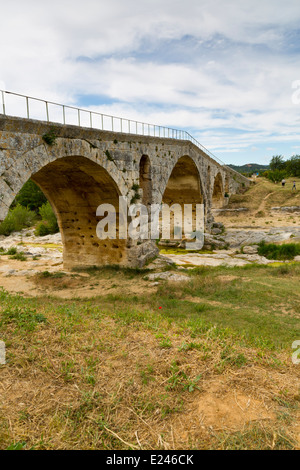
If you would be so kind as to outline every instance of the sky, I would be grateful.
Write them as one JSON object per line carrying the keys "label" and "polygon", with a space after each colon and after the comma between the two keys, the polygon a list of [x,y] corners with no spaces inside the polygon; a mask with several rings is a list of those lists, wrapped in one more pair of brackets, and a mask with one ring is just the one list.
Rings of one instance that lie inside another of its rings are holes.
{"label": "sky", "polygon": [[273,155],[283,155],[286,159],[300,152],[300,5],[298,0],[159,0],[52,0],[48,2],[37,0],[1,0],[0,55],[0,89],[140,121],[185,130],[226,164],[242,165],[248,163],[268,164]]}

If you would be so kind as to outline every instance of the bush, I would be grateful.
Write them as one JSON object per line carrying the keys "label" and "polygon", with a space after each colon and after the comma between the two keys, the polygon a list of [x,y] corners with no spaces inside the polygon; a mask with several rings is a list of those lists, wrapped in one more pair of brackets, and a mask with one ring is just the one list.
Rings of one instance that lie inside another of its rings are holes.
{"label": "bush", "polygon": [[57,233],[59,230],[56,217],[51,206],[49,202],[47,200],[47,203],[42,205],[39,210],[40,215],[42,219],[42,220],[38,225],[35,232],[35,235],[40,236],[44,236],[50,234]]}
{"label": "bush", "polygon": [[279,182],[283,179],[287,177],[287,173],[286,170],[280,170],[276,169],[276,170],[267,172],[267,178],[271,181],[275,183]]}
{"label": "bush", "polygon": [[24,207],[17,203],[17,206],[11,209],[4,221],[0,225],[0,235],[8,236],[13,232],[22,230],[24,228],[29,227],[33,225],[36,219],[36,214],[28,209]]}
{"label": "bush", "polygon": [[280,245],[277,245],[273,243],[267,244],[263,241],[259,243],[258,254],[267,258],[267,259],[282,260],[292,260],[295,256],[300,255],[300,243],[292,243]]}
{"label": "bush", "polygon": [[36,236],[45,236],[51,234],[50,228],[46,222],[42,221],[37,226],[35,232],[34,232]]}

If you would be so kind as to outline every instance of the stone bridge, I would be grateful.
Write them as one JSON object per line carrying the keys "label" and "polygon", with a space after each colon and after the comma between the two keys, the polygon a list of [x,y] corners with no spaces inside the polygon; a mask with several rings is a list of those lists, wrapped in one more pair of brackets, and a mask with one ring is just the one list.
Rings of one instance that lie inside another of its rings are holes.
{"label": "stone bridge", "polygon": [[147,260],[157,254],[156,243],[151,240],[100,240],[96,234],[96,227],[100,219],[96,215],[96,208],[103,203],[109,203],[118,208],[119,196],[126,196],[129,203],[138,200],[147,206],[154,203],[204,204],[205,218],[205,228],[209,233],[213,220],[211,209],[215,207],[222,207],[227,199],[224,194],[231,194],[244,190],[249,184],[248,180],[224,165],[220,164],[190,141],[106,131],[0,115],[0,221],[5,218],[15,197],[27,180],[31,178],[42,190],[50,202],[56,214],[63,240],[65,268],[110,264],[118,264],[126,266],[143,266]]}

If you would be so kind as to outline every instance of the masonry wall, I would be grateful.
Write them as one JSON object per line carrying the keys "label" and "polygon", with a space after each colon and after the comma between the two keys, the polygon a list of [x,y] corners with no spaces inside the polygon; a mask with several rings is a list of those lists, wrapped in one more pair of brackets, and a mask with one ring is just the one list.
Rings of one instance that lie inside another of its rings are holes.
{"label": "masonry wall", "polygon": [[[151,202],[161,204],[171,175],[179,159],[192,160],[199,173],[199,186],[203,203],[205,207],[205,218],[206,230],[209,231],[213,218],[211,213],[214,182],[217,175],[221,175],[223,192],[235,193],[247,187],[250,183],[246,178],[221,166],[190,142],[159,138],[108,132],[18,118],[9,118],[0,115],[0,220],[4,219],[14,198],[28,179],[32,177],[46,194],[52,204],[57,215],[64,242],[64,258],[66,266],[117,263],[134,266],[140,266],[158,253],[153,241],[123,241],[117,245],[110,240],[102,249],[95,237],[96,223],[95,208],[103,201],[115,202],[119,196],[125,196],[129,202],[143,201],[143,191],[140,187],[140,160],[147,158],[148,193],[151,187]],[[46,135],[54,136],[52,145],[46,144]],[[81,217],[74,217],[74,212],[80,213]]]}

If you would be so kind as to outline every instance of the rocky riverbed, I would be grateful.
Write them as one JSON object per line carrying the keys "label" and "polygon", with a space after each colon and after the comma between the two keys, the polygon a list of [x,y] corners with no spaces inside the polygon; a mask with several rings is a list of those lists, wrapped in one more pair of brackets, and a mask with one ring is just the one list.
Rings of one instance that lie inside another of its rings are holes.
{"label": "rocky riverbed", "polygon": [[[269,260],[257,254],[257,244],[263,240],[267,242],[300,242],[300,226],[273,227],[268,229],[258,228],[245,228],[241,229],[233,228],[225,230],[220,223],[216,227],[215,234],[205,234],[205,248],[211,249],[209,253],[193,253],[183,250],[173,252],[165,249],[159,257],[147,267],[153,270],[153,275],[146,276],[148,281],[158,281],[163,279],[173,281],[183,281],[184,273],[177,274],[173,271],[168,272],[168,266],[175,263],[180,269],[198,266],[243,266],[255,263],[267,265],[276,262],[284,263],[283,261]],[[36,237],[33,230],[24,230],[8,237],[0,236],[0,247],[2,251],[0,258],[0,285],[6,286],[5,278],[10,280],[9,284],[15,286],[16,290],[20,290],[22,282],[21,278],[28,279],[46,271],[50,273],[66,272],[63,268],[62,243],[60,233],[41,237]],[[10,248],[15,248],[18,253],[22,253],[26,260],[14,259],[9,255],[5,254]],[[300,256],[296,256],[294,261],[300,262]],[[159,273],[163,269],[164,273]]]}

